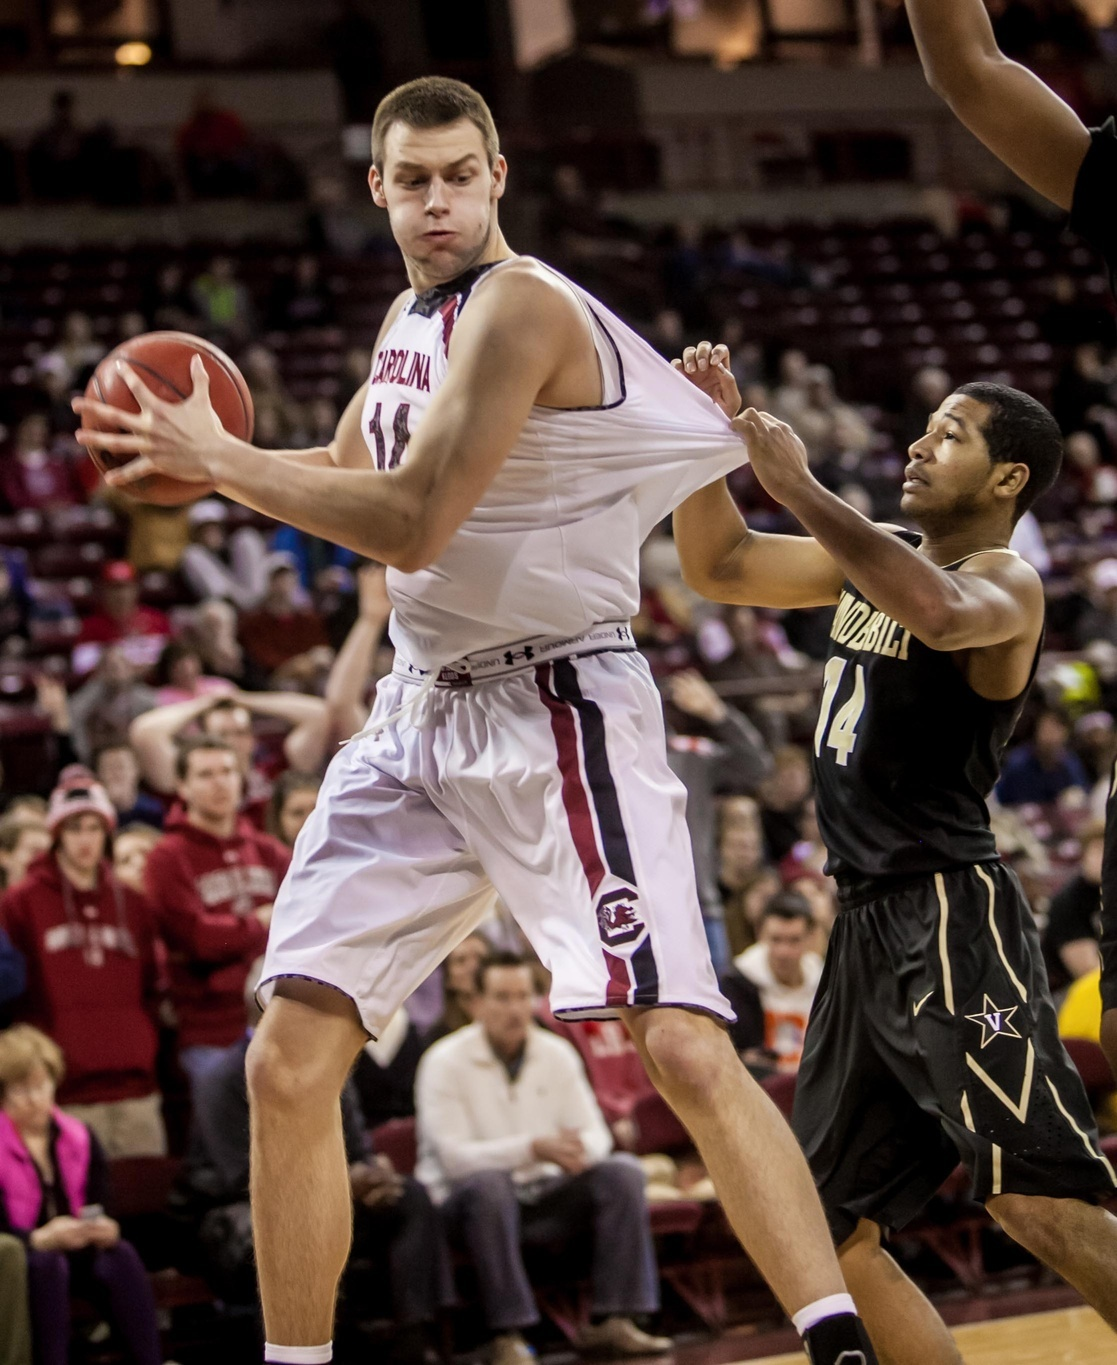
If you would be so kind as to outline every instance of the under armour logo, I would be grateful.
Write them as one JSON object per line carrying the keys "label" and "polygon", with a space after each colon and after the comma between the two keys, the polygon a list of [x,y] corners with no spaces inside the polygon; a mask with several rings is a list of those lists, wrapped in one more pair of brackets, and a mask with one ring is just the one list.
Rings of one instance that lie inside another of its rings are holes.
{"label": "under armour logo", "polygon": [[968,1021],[979,1024],[982,1029],[981,1049],[986,1048],[994,1038],[1000,1037],[1021,1039],[1022,1036],[1011,1022],[1019,1006],[1000,1008],[994,1004],[987,993],[983,998],[983,1012],[965,1016]]}
{"label": "under armour logo", "polygon": [[507,650],[504,654],[504,660],[506,664],[510,666],[519,660],[530,661],[534,658],[535,652],[532,646],[529,645],[518,651]]}

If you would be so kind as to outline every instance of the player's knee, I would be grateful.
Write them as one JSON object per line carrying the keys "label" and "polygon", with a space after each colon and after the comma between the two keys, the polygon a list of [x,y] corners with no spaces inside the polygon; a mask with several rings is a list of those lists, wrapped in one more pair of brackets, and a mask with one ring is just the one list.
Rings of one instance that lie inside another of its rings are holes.
{"label": "player's knee", "polygon": [[1010,1237],[1047,1264],[1058,1263],[1065,1249],[1066,1234],[1064,1217],[1065,1201],[1043,1197],[1014,1194],[1001,1194],[988,1200],[986,1206],[990,1214]]}
{"label": "player's knee", "polygon": [[693,1100],[715,1093],[726,1064],[739,1065],[728,1036],[718,1024],[708,1017],[678,1009],[657,1009],[649,1012],[641,1021],[645,1051],[669,1095]]}
{"label": "player's knee", "polygon": [[337,1079],[336,1070],[327,1059],[308,1052],[302,1047],[296,1049],[286,1046],[284,1037],[261,1027],[252,1039],[246,1058],[246,1077],[249,1097],[256,1112],[288,1112],[313,1106],[319,1109],[337,1098],[340,1093],[342,1081]]}

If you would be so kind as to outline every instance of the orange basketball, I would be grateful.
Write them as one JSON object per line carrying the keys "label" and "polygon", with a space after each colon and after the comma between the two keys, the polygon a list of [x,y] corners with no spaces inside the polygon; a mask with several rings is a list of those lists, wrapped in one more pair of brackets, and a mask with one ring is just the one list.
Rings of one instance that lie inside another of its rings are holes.
{"label": "orange basketball", "polygon": [[[117,360],[129,363],[145,385],[159,398],[171,402],[183,401],[193,391],[190,363],[195,353],[201,356],[210,380],[210,400],[223,426],[233,435],[248,441],[252,437],[254,418],[252,399],[246,383],[237,366],[222,350],[199,337],[173,330],[143,334],[121,344],[100,362],[85,390],[86,396],[133,413],[140,410],[135,397],[116,367]],[[181,481],[158,473],[128,486],[126,492],[141,501],[167,507],[191,502],[213,491],[212,486]],[[89,454],[102,473],[127,463],[132,459],[89,447]],[[120,430],[85,413],[81,422],[85,430]]]}

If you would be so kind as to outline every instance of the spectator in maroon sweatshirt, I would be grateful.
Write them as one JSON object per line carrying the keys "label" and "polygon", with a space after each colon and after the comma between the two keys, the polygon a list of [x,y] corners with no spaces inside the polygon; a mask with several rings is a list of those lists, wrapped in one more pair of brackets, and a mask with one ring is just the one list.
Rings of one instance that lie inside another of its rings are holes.
{"label": "spectator in maroon sweatshirt", "polygon": [[177,760],[177,792],[181,806],[167,820],[164,837],[150,854],[145,872],[148,898],[155,909],[169,956],[170,994],[178,1016],[180,1062],[192,1081],[204,1073],[243,1032],[243,991],[253,961],[264,952],[274,898],[289,863],[289,851],[277,840],[260,832],[238,812],[242,780],[236,753],[228,743],[208,735],[184,742]]}
{"label": "spectator in maroon sweatshirt", "polygon": [[166,1139],[155,1075],[158,984],[153,919],[143,899],[119,881],[106,857],[107,842],[117,818],[106,792],[89,771],[76,765],[65,769],[51,798],[47,822],[53,846],[30,866],[26,878],[0,899],[0,920],[27,964],[27,990],[16,1012],[54,1039],[67,1057],[68,1070],[58,1098],[67,1111],[91,1127],[110,1157],[165,1154]]}

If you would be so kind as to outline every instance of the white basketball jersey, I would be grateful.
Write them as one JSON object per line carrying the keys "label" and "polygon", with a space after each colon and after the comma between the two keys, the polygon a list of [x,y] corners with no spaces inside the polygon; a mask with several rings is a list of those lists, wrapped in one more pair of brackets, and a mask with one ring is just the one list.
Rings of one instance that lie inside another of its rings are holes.
{"label": "white basketball jersey", "polygon": [[[639,608],[638,549],[651,530],[691,493],[746,462],[746,448],[711,400],[675,371],[634,332],[578,286],[564,279],[589,319],[603,379],[603,402],[597,407],[570,410],[535,407],[501,469],[437,561],[416,573],[388,572],[387,585],[394,609],[390,635],[403,656],[422,669],[438,668],[477,651],[529,637],[575,635],[596,622],[629,619]],[[390,470],[405,460],[408,444],[447,373],[449,343],[459,313],[505,262],[471,271],[448,284],[409,298],[374,357],[363,412],[363,431],[375,468]]]}

